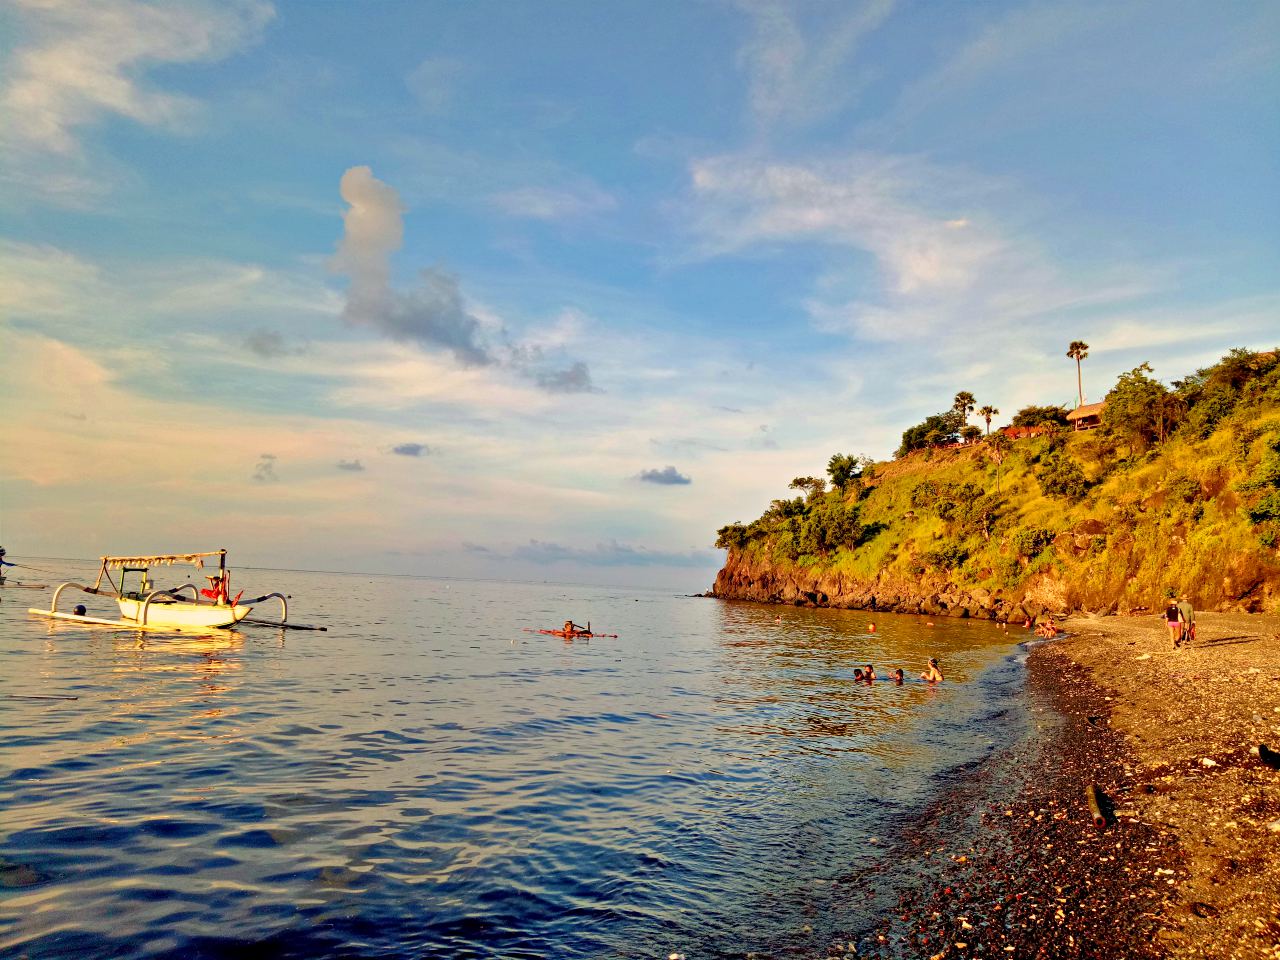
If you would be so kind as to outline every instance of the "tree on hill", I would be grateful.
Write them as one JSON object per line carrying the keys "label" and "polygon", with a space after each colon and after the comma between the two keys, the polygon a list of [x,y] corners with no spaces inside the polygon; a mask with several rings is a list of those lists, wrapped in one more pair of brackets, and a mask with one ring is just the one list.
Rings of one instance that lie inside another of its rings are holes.
{"label": "tree on hill", "polygon": [[961,428],[960,433],[961,439],[966,443],[973,443],[982,438],[982,430],[974,425],[966,425]]}
{"label": "tree on hill", "polygon": [[861,477],[865,469],[871,462],[870,458],[863,456],[846,455],[837,453],[830,458],[827,467],[827,473],[834,487],[843,492],[851,482]]}
{"label": "tree on hill", "polygon": [[959,430],[962,424],[960,414],[953,409],[944,413],[936,414],[926,418],[923,422],[907,429],[902,435],[902,442],[895,456],[899,459],[919,449],[958,442],[959,438]]}
{"label": "tree on hill", "polygon": [[975,410],[976,400],[973,394],[967,391],[961,391],[956,394],[953,404],[953,409],[960,415],[960,422],[962,426],[967,423],[968,416]]}
{"label": "tree on hill", "polygon": [[997,493],[1000,493],[1001,481],[1001,467],[1006,457],[1012,449],[1012,442],[1008,436],[1002,433],[989,437],[986,442],[988,454],[997,465]]}
{"label": "tree on hill", "polygon": [[1106,405],[1102,414],[1103,425],[1111,432],[1128,443],[1131,453],[1138,452],[1164,440],[1186,411],[1186,403],[1148,374],[1153,372],[1149,363],[1143,363],[1132,370],[1120,376],[1115,386],[1106,396]]}
{"label": "tree on hill", "polygon": [[1011,425],[1017,427],[1058,426],[1065,427],[1069,424],[1066,418],[1067,410],[1061,405],[1043,406],[1028,405],[1017,412],[1013,418]]}
{"label": "tree on hill", "polygon": [[789,489],[796,489],[805,491],[810,498],[815,498],[825,493],[826,487],[826,481],[818,477],[809,476],[794,478],[789,485]]}
{"label": "tree on hill", "polygon": [[1078,382],[1079,406],[1084,406],[1081,367],[1081,361],[1088,356],[1089,345],[1082,341],[1072,341],[1069,346],[1066,356],[1076,361],[1077,365]]}
{"label": "tree on hill", "polygon": [[1001,412],[992,405],[985,405],[977,411],[978,415],[984,419],[986,426],[986,433],[990,435],[990,425],[993,418]]}

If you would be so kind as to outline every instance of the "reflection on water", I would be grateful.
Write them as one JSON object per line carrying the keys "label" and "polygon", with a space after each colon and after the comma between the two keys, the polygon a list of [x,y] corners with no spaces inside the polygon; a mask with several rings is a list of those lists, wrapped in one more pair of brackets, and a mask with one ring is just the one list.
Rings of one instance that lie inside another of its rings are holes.
{"label": "reflection on water", "polygon": [[[146,635],[30,620],[10,596],[0,601],[0,670],[6,694],[74,694],[78,701],[0,701],[0,951],[37,956],[240,956],[251,942],[268,955],[620,956],[814,953],[873,909],[869,896],[832,882],[874,858],[892,854],[895,834],[951,770],[983,757],[996,739],[1022,734],[1005,711],[1020,683],[1007,638],[988,625],[877,615],[847,612],[770,608],[613,589],[244,571],[249,590],[290,592],[298,617],[330,626],[328,634],[247,629],[219,637]],[[871,662],[882,678],[899,665],[913,678],[932,654],[941,658],[949,680],[942,685],[855,682],[853,670]],[[571,618],[622,634],[620,639],[571,642],[521,631]]]}

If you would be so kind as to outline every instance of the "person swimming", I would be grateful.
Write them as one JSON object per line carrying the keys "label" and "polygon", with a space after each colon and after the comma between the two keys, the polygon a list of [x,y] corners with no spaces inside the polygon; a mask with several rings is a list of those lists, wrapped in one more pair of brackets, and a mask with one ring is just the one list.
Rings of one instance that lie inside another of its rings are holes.
{"label": "person swimming", "polygon": [[901,686],[904,682],[904,672],[902,668],[897,668],[894,672],[893,678],[895,685]]}
{"label": "person swimming", "polygon": [[860,682],[864,680],[864,676],[863,671],[859,668],[855,668],[854,673],[854,679],[856,682]]}
{"label": "person swimming", "polygon": [[871,664],[867,664],[864,673],[864,679],[869,682],[877,679],[875,673],[873,666]]}
{"label": "person swimming", "polygon": [[944,677],[936,658],[930,658],[928,668],[919,676],[924,680],[931,683],[942,681]]}

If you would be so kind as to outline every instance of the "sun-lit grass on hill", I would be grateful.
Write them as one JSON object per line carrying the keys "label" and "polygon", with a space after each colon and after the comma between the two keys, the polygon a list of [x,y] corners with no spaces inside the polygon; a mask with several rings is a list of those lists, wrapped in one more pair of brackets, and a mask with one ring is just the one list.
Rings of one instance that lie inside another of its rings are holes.
{"label": "sun-lit grass on hill", "polygon": [[[923,436],[936,437],[943,414],[907,431],[897,460],[881,463],[836,454],[829,465],[832,487],[819,478],[797,478],[792,486],[804,495],[775,501],[757,521],[722,527],[716,544],[730,551],[725,570],[764,570],[774,580],[788,579],[799,596],[863,595],[849,587],[894,584],[896,593],[922,597],[990,595],[1004,601],[982,609],[991,616],[1028,598],[1052,606],[1101,610],[1155,608],[1176,593],[1189,592],[1201,607],[1280,609],[1280,354],[1234,350],[1219,363],[1166,387],[1148,377],[1145,365],[1123,376],[1108,396],[1100,428],[1077,432],[1052,424],[1040,434],[1012,441],[996,435],[966,444],[921,445]],[[959,433],[955,419],[942,426]]]}

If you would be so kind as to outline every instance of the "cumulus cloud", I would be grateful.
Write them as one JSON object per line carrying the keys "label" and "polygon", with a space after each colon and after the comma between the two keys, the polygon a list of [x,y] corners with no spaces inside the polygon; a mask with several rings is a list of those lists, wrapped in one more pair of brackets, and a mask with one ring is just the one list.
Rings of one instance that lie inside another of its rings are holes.
{"label": "cumulus cloud", "polygon": [[488,332],[478,317],[468,309],[456,277],[435,267],[421,271],[421,284],[407,292],[392,287],[390,258],[403,244],[403,206],[396,189],[374,177],[369,166],[348,168],[341,179],[340,193],[349,206],[344,216],[344,233],[331,265],[350,279],[342,316],[349,324],[369,327],[392,339],[450,351],[461,365],[473,367],[501,365],[531,380],[546,392],[565,393],[594,391],[587,363],[544,349],[542,345],[516,343],[500,325]]}
{"label": "cumulus cloud", "polygon": [[637,477],[639,481],[660,485],[691,485],[691,478],[682,474],[673,466],[669,465],[660,469],[656,468],[643,470]]}
{"label": "cumulus cloud", "polygon": [[403,245],[403,208],[398,194],[391,186],[375,178],[367,165],[347,169],[340,182],[341,197],[350,205],[344,216],[344,233],[333,261],[334,268],[351,279],[342,316],[348,323],[370,327],[393,339],[450,350],[462,365],[487,365],[495,360],[482,341],[481,322],[466,310],[456,278],[436,268],[422,271],[420,287],[405,293],[391,287],[390,256]]}
{"label": "cumulus cloud", "polygon": [[252,480],[261,483],[271,483],[278,482],[279,478],[275,471],[276,455],[269,453],[262,453],[253,469]]}
{"label": "cumulus cloud", "polygon": [[589,549],[572,547],[557,543],[532,539],[527,543],[516,548],[510,555],[513,559],[539,564],[574,563],[592,566],[637,566],[704,567],[715,566],[719,558],[709,552],[692,550],[686,553],[651,550],[611,540]]}
{"label": "cumulus cloud", "polygon": [[136,0],[18,0],[14,8],[31,41],[11,52],[9,78],[0,95],[5,121],[5,138],[35,149],[70,155],[78,149],[75,130],[113,114],[147,126],[176,126],[197,106],[190,98],[146,84],[145,72],[168,64],[216,61],[256,40],[275,13],[271,5],[253,0],[230,0],[216,3],[188,2],[147,3]]}
{"label": "cumulus cloud", "polygon": [[351,460],[339,460],[336,465],[337,470],[352,472],[363,472],[365,469],[361,461],[357,459]]}
{"label": "cumulus cloud", "polygon": [[432,454],[431,448],[426,444],[414,442],[407,442],[392,447],[392,453],[401,456],[416,458]]}

